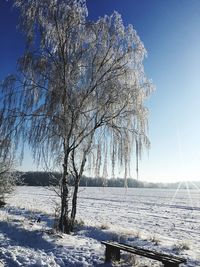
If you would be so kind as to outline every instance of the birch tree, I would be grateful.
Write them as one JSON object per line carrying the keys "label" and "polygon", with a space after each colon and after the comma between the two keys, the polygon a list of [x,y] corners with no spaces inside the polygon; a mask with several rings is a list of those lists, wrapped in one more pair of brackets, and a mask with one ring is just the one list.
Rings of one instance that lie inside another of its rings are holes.
{"label": "birch tree", "polygon": [[[12,192],[13,189],[17,181],[17,177],[16,173],[13,172],[14,160],[13,154],[11,148],[11,142],[7,139],[4,137],[0,138],[0,206],[5,205],[5,195]],[[0,122],[0,131],[1,129],[1,120]]]}
{"label": "birch tree", "polygon": [[[143,67],[143,60],[146,54],[143,44],[132,26],[124,26],[121,16],[116,12],[109,16],[105,16],[95,21],[88,21],[87,16],[87,9],[85,0],[29,0],[16,0],[15,5],[20,11],[20,26],[26,36],[27,44],[25,52],[18,61],[16,74],[7,77],[1,85],[3,100],[3,121],[2,134],[15,141],[15,150],[20,149],[23,156],[23,144],[28,143],[38,164],[44,161],[48,164],[61,164],[63,171],[61,185],[61,210],[59,222],[59,229],[67,234],[73,230],[76,212],[78,188],[81,177],[86,167],[90,167],[95,175],[108,175],[108,166],[111,166],[113,176],[117,164],[124,168],[125,179],[128,174],[129,164],[135,150],[134,145],[137,139],[139,153],[145,148],[149,148],[149,141],[147,135],[148,110],[145,106],[145,101],[153,89],[151,82],[146,77]],[[70,174],[74,179],[74,189],[71,197],[68,183]]]}
{"label": "birch tree", "polygon": [[11,159],[4,160],[0,159],[0,206],[4,205],[5,203],[5,195],[12,192],[13,189],[16,184],[17,178],[16,174],[12,172],[13,162],[9,160]]}

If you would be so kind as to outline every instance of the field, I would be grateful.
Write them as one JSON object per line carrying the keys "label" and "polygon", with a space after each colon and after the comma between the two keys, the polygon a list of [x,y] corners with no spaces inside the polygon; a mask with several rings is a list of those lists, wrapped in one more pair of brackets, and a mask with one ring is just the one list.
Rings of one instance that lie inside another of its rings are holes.
{"label": "field", "polygon": [[[200,266],[200,194],[199,190],[182,190],[146,189],[100,188],[80,188],[77,218],[79,222],[76,232],[70,236],[58,233],[52,230],[54,222],[54,216],[57,198],[54,192],[41,187],[25,187],[18,187],[14,193],[7,198],[8,205],[4,208],[0,210],[0,255],[2,266],[7,266],[11,267],[20,266],[104,266],[104,246],[99,242],[102,240],[115,240],[156,250],[181,256],[187,258],[187,266]],[[122,261],[119,265],[115,264],[113,266],[161,266],[158,262],[141,259],[127,255],[122,255]],[[40,218],[41,222],[36,221]]]}

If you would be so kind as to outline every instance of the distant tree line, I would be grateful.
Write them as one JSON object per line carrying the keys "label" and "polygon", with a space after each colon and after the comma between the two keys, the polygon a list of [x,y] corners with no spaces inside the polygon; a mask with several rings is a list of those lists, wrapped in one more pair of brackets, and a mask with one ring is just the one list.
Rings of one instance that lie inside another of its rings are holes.
{"label": "distant tree line", "polygon": [[19,172],[20,182],[19,186],[20,185],[33,186],[46,186],[55,185],[55,186],[59,184],[59,181],[61,177],[61,174],[56,172],[54,173],[38,171],[39,172]]}
{"label": "distant tree line", "polygon": [[[100,177],[92,177],[82,176],[81,180],[80,181],[80,186],[85,187],[125,187],[127,184],[127,187],[134,188],[141,188],[146,187],[144,183],[135,179],[129,178],[125,181],[124,178],[117,178],[107,179]],[[20,184],[26,185],[29,186],[42,186],[59,185],[59,183],[62,177],[62,173],[54,172],[54,173],[38,171],[39,172],[24,172],[18,173],[18,176],[20,176]],[[74,185],[74,181],[73,177],[70,177],[69,181],[69,185],[72,186]],[[150,187],[153,187],[154,184],[149,184]]]}
{"label": "distant tree line", "polygon": [[[157,183],[145,182],[137,180],[132,178],[128,178],[125,184],[125,182],[124,178],[113,178],[107,179],[100,177],[92,177],[82,176],[81,180],[80,181],[80,186],[85,187],[123,187],[127,186],[129,188],[151,188],[176,189],[179,184],[177,183]],[[56,172],[52,173],[48,172],[43,172],[40,171],[36,172],[18,172],[19,181],[19,185],[34,186],[49,186],[51,185],[58,186],[63,174]],[[73,177],[70,177],[69,184],[69,186],[73,186],[74,182]],[[186,185],[183,184],[181,187],[183,189],[187,189]],[[188,187],[191,189],[195,187],[188,184]]]}

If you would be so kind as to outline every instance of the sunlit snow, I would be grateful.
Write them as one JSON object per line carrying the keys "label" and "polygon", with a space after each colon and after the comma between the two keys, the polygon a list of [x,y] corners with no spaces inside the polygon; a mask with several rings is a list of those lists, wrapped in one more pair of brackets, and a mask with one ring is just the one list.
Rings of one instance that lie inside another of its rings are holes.
{"label": "sunlit snow", "polygon": [[[73,235],[68,235],[57,233],[52,230],[53,223],[55,202],[57,198],[53,192],[41,187],[18,187],[16,191],[8,199],[8,205],[4,208],[0,210],[0,256],[2,264],[9,267],[16,266],[104,266],[104,255],[105,247],[99,242],[102,240],[114,240],[144,247],[176,255],[187,258],[188,261],[186,266],[200,266],[200,228],[199,224],[200,218],[200,196],[198,188],[191,190],[187,189],[183,190],[180,185],[177,190],[151,189],[96,188],[80,188],[77,217],[79,221],[84,221],[84,225],[81,225]],[[140,259],[136,258],[136,264],[132,265],[132,258],[127,255],[122,255],[122,263],[113,265],[113,266],[144,266],[144,261],[147,266],[162,266],[157,262],[148,260],[144,258]],[[36,222],[40,216],[41,222]]]}

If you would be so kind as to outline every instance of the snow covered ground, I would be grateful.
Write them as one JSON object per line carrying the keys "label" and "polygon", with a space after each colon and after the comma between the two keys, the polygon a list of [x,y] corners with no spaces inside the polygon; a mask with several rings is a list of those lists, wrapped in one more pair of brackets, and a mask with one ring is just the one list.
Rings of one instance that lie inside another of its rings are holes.
{"label": "snow covered ground", "polygon": [[[84,222],[73,235],[67,235],[54,232],[52,229],[54,221],[55,203],[58,199],[53,192],[41,187],[18,187],[14,193],[7,198],[8,205],[0,210],[0,266],[6,266],[10,267],[21,266],[104,266],[104,254],[105,248],[99,241],[106,240],[114,240],[144,247],[167,253],[172,253],[172,254],[187,258],[187,264],[182,266],[200,266],[200,190],[194,190],[137,189],[107,188],[80,188],[77,219]],[[113,264],[113,266],[163,266],[159,262],[153,261],[143,258],[134,257],[127,254],[122,254],[122,261],[118,264]],[[37,222],[37,218],[41,218],[41,223]]]}

